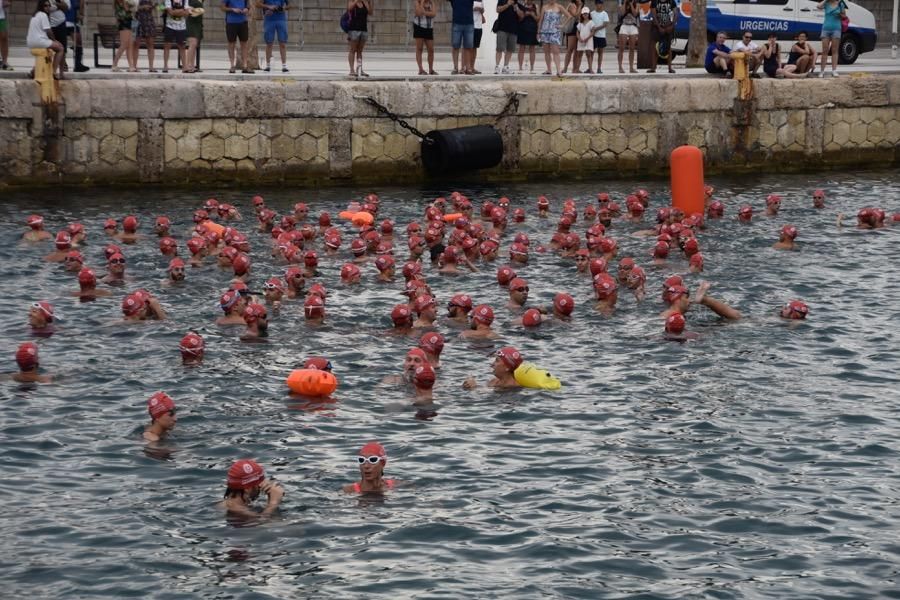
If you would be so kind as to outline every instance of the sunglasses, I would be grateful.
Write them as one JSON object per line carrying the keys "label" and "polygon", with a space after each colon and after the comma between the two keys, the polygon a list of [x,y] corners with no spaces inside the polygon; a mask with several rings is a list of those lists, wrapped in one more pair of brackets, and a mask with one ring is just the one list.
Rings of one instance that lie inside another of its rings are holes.
{"label": "sunglasses", "polygon": [[382,461],[382,457],[378,456],[370,456],[366,457],[362,456],[357,457],[359,465],[365,464],[367,462],[371,464],[376,464]]}
{"label": "sunglasses", "polygon": [[123,264],[123,266],[126,262],[125,259],[112,259],[108,262],[111,264]]}
{"label": "sunglasses", "polygon": [[575,257],[575,261],[578,262],[583,262],[587,261],[587,258],[582,256],[577,256],[579,257]]}

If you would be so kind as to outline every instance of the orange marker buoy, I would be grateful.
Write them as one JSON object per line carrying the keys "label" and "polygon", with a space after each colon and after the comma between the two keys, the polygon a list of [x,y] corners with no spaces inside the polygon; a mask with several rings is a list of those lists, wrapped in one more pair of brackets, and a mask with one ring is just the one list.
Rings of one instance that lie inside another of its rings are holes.
{"label": "orange marker buoy", "polygon": [[336,377],[332,374],[326,371],[315,369],[298,369],[291,372],[286,381],[287,385],[292,392],[306,396],[321,397],[327,396],[334,392],[338,384]]}
{"label": "orange marker buoy", "polygon": [[352,217],[351,221],[354,226],[359,227],[366,225],[372,225],[374,222],[374,217],[370,212],[362,211],[357,213]]}
{"label": "orange marker buoy", "polygon": [[446,214],[442,216],[443,221],[448,222],[454,222],[458,219],[464,216],[462,213],[449,213],[451,214]]}
{"label": "orange marker buoy", "polygon": [[670,167],[672,198],[672,205],[680,209],[687,215],[705,212],[704,199],[704,187],[703,156],[701,150],[694,146],[679,146],[672,151],[670,157]]}
{"label": "orange marker buoy", "polygon": [[212,231],[216,233],[220,236],[224,233],[225,227],[221,225],[210,220],[206,220],[202,221],[203,227],[208,231]]}

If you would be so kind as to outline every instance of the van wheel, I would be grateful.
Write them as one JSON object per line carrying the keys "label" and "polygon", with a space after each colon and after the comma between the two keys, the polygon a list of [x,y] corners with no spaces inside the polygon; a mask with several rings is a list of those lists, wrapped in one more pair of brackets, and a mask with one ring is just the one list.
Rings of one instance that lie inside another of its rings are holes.
{"label": "van wheel", "polygon": [[840,64],[853,64],[857,59],[859,55],[860,41],[857,35],[850,33],[843,35],[840,41],[838,56]]}

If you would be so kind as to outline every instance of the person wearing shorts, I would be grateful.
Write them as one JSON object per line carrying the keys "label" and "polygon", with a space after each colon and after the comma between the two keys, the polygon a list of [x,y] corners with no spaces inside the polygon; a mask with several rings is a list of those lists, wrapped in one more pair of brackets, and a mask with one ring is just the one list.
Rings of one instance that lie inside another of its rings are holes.
{"label": "person wearing shorts", "polygon": [[[437,75],[433,68],[434,59],[433,28],[433,20],[436,15],[436,9],[433,0],[416,0],[413,22],[413,36],[415,40],[416,48],[415,52],[419,75]],[[429,69],[427,72],[424,70],[422,60],[423,48],[427,50],[427,58]]]}
{"label": "person wearing shorts", "polygon": [[187,32],[186,17],[190,14],[186,8],[184,0],[166,0],[165,5],[167,17],[164,32],[164,64],[162,72],[167,74],[168,70],[169,53],[171,44],[175,44],[177,48],[180,63],[184,66],[184,55]]}
{"label": "person wearing shorts", "polygon": [[604,50],[607,44],[607,33],[608,25],[610,21],[608,13],[604,9],[603,0],[596,0],[595,5],[595,10],[591,11],[590,14],[593,25],[593,42],[594,48],[597,54],[597,73],[601,74],[602,61]]}
{"label": "person wearing shorts", "polygon": [[[495,74],[510,74],[509,64],[512,54],[517,50],[518,18],[516,11],[522,8],[515,0],[499,0],[497,7],[497,28],[496,35]],[[503,59],[503,67],[500,66],[501,58]]]}
{"label": "person wearing shorts", "polygon": [[240,39],[241,60],[243,73],[252,73],[248,61],[248,49],[249,29],[247,16],[249,12],[248,0],[223,0],[219,8],[226,13],[226,37],[228,45],[228,53],[230,64],[230,73],[236,73],[235,48],[236,41]]}
{"label": "person wearing shorts", "polygon": [[637,46],[639,31],[638,27],[639,9],[635,0],[625,0],[619,7],[618,58],[619,74],[625,73],[623,66],[623,60],[624,50],[627,45],[628,51],[629,73],[637,73],[634,62]]}
{"label": "person wearing shorts", "polygon": [[368,75],[363,69],[362,61],[364,48],[368,37],[367,19],[373,13],[371,0],[349,0],[347,10],[351,14],[349,30],[347,39],[349,43],[348,59],[351,77],[367,77]]}
{"label": "person wearing shorts", "polygon": [[[453,69],[452,74],[474,74],[474,0],[450,0],[452,8],[451,43],[452,49]],[[459,59],[460,49],[462,49],[462,62],[461,67]]]}
{"label": "person wearing shorts", "polygon": [[837,65],[840,42],[842,34],[842,18],[846,13],[846,6],[842,0],[823,0],[817,4],[817,10],[824,10],[824,18],[820,37],[822,42],[820,77],[824,77],[829,54],[831,55],[832,77],[838,77]]}
{"label": "person wearing shorts", "polygon": [[[481,0],[475,0],[473,3],[473,23],[474,27],[473,50],[473,68],[477,59],[478,49],[480,48],[483,32],[483,26],[486,21],[484,14],[484,2]],[[473,70],[473,74],[482,74],[477,70]]]}
{"label": "person wearing shorts", "polygon": [[51,5],[50,0],[41,0],[30,21],[26,42],[29,49],[52,49],[54,53],[53,62],[54,77],[59,79],[63,78],[61,67],[63,57],[61,44],[52,38],[52,29],[50,25],[49,16],[51,9]]}
{"label": "person wearing shorts", "polygon": [[115,0],[114,11],[117,23],[117,29],[119,37],[119,45],[114,54],[111,71],[115,72],[119,72],[118,62],[124,52],[129,65],[129,72],[137,72],[136,66],[137,58],[133,42],[132,29],[133,14],[134,10],[133,5],[126,2],[126,0]]}
{"label": "person wearing shorts", "polygon": [[256,6],[264,11],[264,40],[266,44],[266,61],[265,72],[270,72],[270,65],[274,41],[277,36],[279,44],[279,51],[282,63],[282,72],[287,74],[288,70],[286,63],[287,23],[288,0],[257,0]]}

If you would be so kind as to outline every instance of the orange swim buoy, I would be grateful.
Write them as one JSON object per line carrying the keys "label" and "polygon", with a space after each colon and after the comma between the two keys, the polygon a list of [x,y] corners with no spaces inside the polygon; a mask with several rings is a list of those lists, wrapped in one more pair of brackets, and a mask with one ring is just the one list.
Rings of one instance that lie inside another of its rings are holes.
{"label": "orange swim buoy", "polygon": [[446,222],[454,222],[458,219],[464,216],[462,213],[449,213],[451,214],[447,214],[443,215],[442,219]]}
{"label": "orange swim buoy", "polygon": [[364,225],[372,225],[374,222],[374,216],[370,213],[365,211],[361,211],[356,213],[353,217],[351,221],[354,226],[360,227]]}
{"label": "orange swim buoy", "polygon": [[210,220],[205,220],[201,223],[207,231],[212,231],[216,233],[221,237],[226,227]]}
{"label": "orange swim buoy", "polygon": [[327,396],[334,392],[338,384],[336,377],[329,372],[316,369],[298,369],[291,372],[286,380],[286,384],[292,392],[303,395],[317,397],[322,397]]}
{"label": "orange swim buoy", "polygon": [[343,219],[348,220],[352,220],[355,215],[357,214],[356,211],[344,210],[346,211],[341,211],[338,216]]}
{"label": "orange swim buoy", "polygon": [[705,196],[702,151],[695,146],[686,146],[675,147],[670,156],[670,167],[672,198],[672,205],[680,209],[687,215],[705,212]]}

